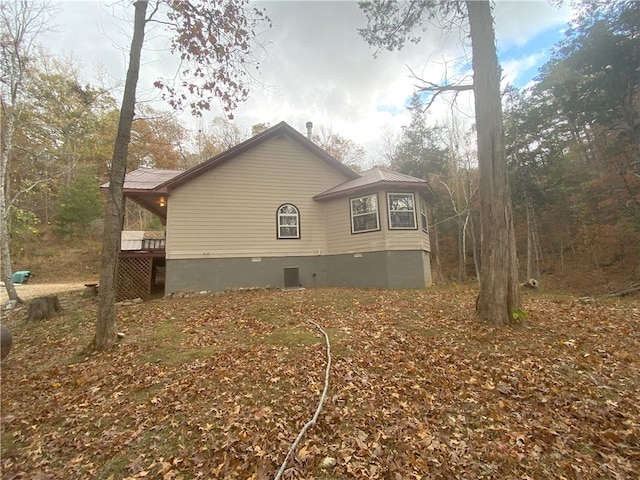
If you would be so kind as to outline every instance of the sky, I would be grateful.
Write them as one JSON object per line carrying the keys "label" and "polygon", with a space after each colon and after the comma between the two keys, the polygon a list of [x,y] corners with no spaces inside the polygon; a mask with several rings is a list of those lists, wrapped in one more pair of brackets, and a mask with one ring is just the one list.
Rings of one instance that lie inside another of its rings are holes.
{"label": "sky", "polygon": [[[260,34],[261,48],[256,51],[262,65],[253,84],[249,100],[234,111],[235,123],[246,129],[257,123],[275,124],[283,120],[304,134],[306,121],[312,121],[315,128],[339,134],[364,147],[370,165],[380,162],[384,132],[397,132],[410,121],[406,106],[418,83],[411,75],[438,83],[463,75],[461,58],[464,54],[459,31],[444,35],[436,28],[426,29],[418,45],[409,44],[400,51],[376,53],[359,35],[357,29],[366,26],[366,18],[354,1],[259,1],[259,6],[264,7],[274,26]],[[61,0],[59,12],[51,21],[57,27],[43,38],[44,47],[54,56],[70,56],[81,68],[83,80],[89,83],[114,87],[114,96],[120,101],[126,71],[132,26],[133,7],[127,2],[87,0]],[[561,39],[571,15],[568,7],[558,8],[544,1],[515,1],[497,0],[494,15],[499,58],[506,80],[520,88],[529,85],[538,74],[538,68],[548,60],[551,47]],[[150,103],[156,108],[165,108],[153,86],[153,82],[160,77],[172,77],[176,72],[177,62],[168,52],[169,39],[160,29],[147,31],[138,88],[138,99]],[[455,107],[445,98],[435,104],[427,115],[431,123],[443,122],[454,113],[472,121],[472,96],[461,95]],[[220,113],[220,109],[207,113],[203,120],[197,121],[185,112],[178,117],[184,125],[195,130]]]}

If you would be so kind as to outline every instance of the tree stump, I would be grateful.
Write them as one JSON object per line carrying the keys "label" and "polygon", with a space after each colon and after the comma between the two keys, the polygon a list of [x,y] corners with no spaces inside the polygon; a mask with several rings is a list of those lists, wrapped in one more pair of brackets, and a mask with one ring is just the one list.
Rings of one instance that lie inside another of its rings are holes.
{"label": "tree stump", "polygon": [[98,292],[98,284],[96,283],[87,283],[89,284],[85,284],[85,289],[83,293],[83,297],[86,298],[93,298],[97,296]]}
{"label": "tree stump", "polygon": [[27,322],[34,322],[52,318],[58,313],[63,310],[57,296],[47,296],[45,297],[39,297],[32,300],[29,305],[29,312]]}
{"label": "tree stump", "polygon": [[13,340],[12,335],[9,329],[4,325],[0,323],[0,360],[5,358],[9,353],[11,349]]}

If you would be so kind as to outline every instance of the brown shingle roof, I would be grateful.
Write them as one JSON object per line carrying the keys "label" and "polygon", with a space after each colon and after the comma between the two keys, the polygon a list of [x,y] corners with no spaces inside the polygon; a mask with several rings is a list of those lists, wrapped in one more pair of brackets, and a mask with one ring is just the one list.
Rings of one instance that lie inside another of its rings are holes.
{"label": "brown shingle roof", "polygon": [[418,190],[426,196],[431,198],[432,192],[426,180],[421,179],[379,167],[374,168],[361,173],[359,177],[345,182],[315,196],[314,200],[323,200],[360,192],[379,186],[392,187],[410,188]]}

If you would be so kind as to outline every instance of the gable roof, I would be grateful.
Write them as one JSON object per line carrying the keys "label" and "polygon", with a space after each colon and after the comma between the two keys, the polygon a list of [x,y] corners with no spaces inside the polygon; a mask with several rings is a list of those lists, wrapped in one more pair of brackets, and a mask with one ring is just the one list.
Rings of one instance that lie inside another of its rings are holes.
{"label": "gable roof", "polygon": [[[146,168],[139,168],[125,175],[124,195],[159,217],[164,225],[166,221],[166,198],[171,190],[228,161],[269,139],[281,135],[286,135],[320,159],[345,176],[348,180],[317,195],[313,199],[318,201],[366,192],[376,188],[394,188],[402,190],[417,191],[427,199],[433,197],[433,192],[425,180],[378,167],[359,173],[347,167],[303,135],[283,121],[276,125],[216,156],[187,170],[165,170]],[[109,189],[109,182],[99,186],[103,190]]]}
{"label": "gable roof", "polygon": [[330,166],[350,179],[358,178],[359,174],[355,172],[322,149],[304,135],[299,132],[283,121],[247,140],[204,162],[169,179],[156,187],[172,189],[184,184],[206,172],[234,158],[252,148],[271,138],[281,135],[287,136],[315,155]]}
{"label": "gable roof", "polygon": [[373,187],[382,187],[409,188],[417,190],[427,198],[431,198],[433,193],[427,181],[404,174],[379,167],[375,167],[362,173],[357,178],[349,180],[341,184],[331,188],[315,196],[314,200],[324,200],[358,193],[369,190]]}

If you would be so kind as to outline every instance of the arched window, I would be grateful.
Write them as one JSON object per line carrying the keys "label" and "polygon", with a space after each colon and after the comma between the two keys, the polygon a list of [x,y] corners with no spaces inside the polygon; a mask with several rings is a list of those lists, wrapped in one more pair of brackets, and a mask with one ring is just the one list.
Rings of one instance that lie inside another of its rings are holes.
{"label": "arched window", "polygon": [[277,211],[277,239],[296,239],[300,238],[300,233],[299,212],[296,206],[292,204],[282,204]]}

